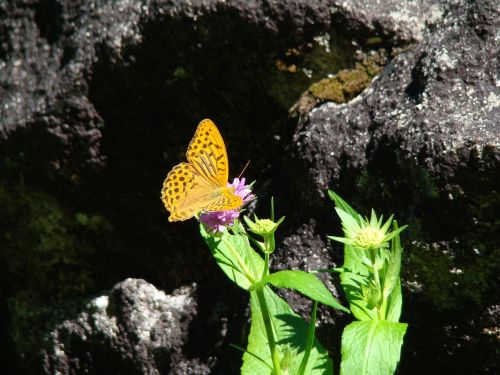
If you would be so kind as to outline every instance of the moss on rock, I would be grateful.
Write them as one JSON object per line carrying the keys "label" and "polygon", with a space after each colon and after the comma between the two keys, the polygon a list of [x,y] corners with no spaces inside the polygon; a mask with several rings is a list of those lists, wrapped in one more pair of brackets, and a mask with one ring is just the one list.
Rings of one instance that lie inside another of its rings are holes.
{"label": "moss on rock", "polygon": [[0,204],[2,211],[0,218],[0,235],[1,259],[0,266],[3,290],[10,318],[8,329],[11,337],[20,353],[28,356],[37,354],[33,351],[38,350],[43,335],[54,321],[58,313],[54,306],[65,306],[68,301],[84,295],[94,288],[94,283],[90,260],[97,250],[96,241],[113,228],[102,217],[67,211],[55,198],[43,192],[31,189],[20,184],[11,186],[1,183],[0,188]]}
{"label": "moss on rock", "polygon": [[313,107],[322,102],[331,101],[337,103],[345,103],[353,99],[358,95],[370,84],[372,79],[380,72],[387,62],[388,58],[387,52],[384,48],[369,54],[360,62],[356,63],[354,69],[342,69],[335,75],[312,84],[308,89],[292,107],[290,110],[290,115],[304,114],[310,111]]}

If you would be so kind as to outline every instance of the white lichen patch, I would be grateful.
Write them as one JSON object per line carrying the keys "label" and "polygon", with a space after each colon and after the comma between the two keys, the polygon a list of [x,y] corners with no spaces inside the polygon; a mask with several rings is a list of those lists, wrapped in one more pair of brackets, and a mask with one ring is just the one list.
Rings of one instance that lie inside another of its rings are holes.
{"label": "white lichen patch", "polygon": [[442,70],[453,69],[456,67],[457,61],[455,58],[450,57],[447,50],[445,49],[441,51],[441,52],[437,54],[436,58],[436,62],[438,63]]}

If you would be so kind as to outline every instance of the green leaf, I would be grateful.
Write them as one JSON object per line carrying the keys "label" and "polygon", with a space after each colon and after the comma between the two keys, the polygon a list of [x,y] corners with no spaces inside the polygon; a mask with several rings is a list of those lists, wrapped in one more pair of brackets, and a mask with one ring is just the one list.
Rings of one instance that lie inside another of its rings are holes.
{"label": "green leaf", "polygon": [[392,322],[399,322],[400,317],[402,308],[402,296],[400,280],[398,277],[397,283],[395,287],[389,296],[388,301],[388,305],[385,320]]}
{"label": "green leaf", "polygon": [[334,201],[335,205],[340,208],[344,211],[348,213],[359,222],[357,223],[360,224],[360,215],[351,206],[332,190],[328,190],[328,194],[330,198]]}
{"label": "green leaf", "polygon": [[[402,247],[401,249],[399,234],[393,238],[391,245],[391,249],[388,261],[388,266],[384,278],[384,297],[388,299],[388,310],[386,318],[387,320],[397,322],[401,313],[402,302],[402,298],[400,284],[400,273],[401,263]],[[398,230],[398,226],[396,221],[394,221],[394,230]]]}
{"label": "green leaf", "polygon": [[369,289],[369,271],[367,267],[364,263],[364,259],[366,258],[366,250],[348,245],[344,245],[344,263],[342,268],[349,271],[340,273],[341,284],[343,288],[350,306],[349,306],[352,313],[358,320],[367,320],[378,319],[377,315],[377,311],[373,308],[368,307],[368,302],[364,295],[364,289]]}
{"label": "green leaf", "polygon": [[339,303],[331,293],[319,279],[313,274],[299,270],[285,270],[273,273],[263,278],[260,283],[252,287],[252,289],[259,285],[259,286],[267,283],[279,288],[287,288],[295,290],[303,294],[313,300],[329,306],[349,313],[350,311]]}
{"label": "green leaf", "polygon": [[[264,294],[276,336],[277,345],[281,353],[282,358],[285,351],[293,350],[294,354],[288,374],[297,374],[305,351],[308,324],[297,315],[286,302],[275,294],[267,285],[264,289]],[[251,324],[247,350],[243,357],[243,364],[241,370],[241,375],[271,375],[272,362],[260,305],[255,291],[251,291]],[[333,375],[332,362],[327,352],[316,339],[310,353],[311,354],[304,374],[319,375]],[[266,364],[262,363],[257,357],[263,359]]]}
{"label": "green leaf", "polygon": [[407,328],[407,324],[383,321],[358,321],[350,324],[345,328],[342,337],[342,344],[341,351],[342,355],[341,370],[340,375],[389,375],[394,373],[400,358],[400,353],[403,342],[403,338]]}
{"label": "green leaf", "polygon": [[352,214],[341,209],[336,207],[335,209],[337,213],[341,220],[344,230],[347,230],[351,232],[356,232],[360,230],[361,229],[359,221],[356,219],[359,217],[352,216]]}
{"label": "green leaf", "polygon": [[[248,290],[252,284],[262,276],[264,269],[264,261],[260,256],[250,245],[247,237],[242,234],[233,234],[226,230],[221,236],[214,236],[206,232],[202,224],[200,226],[200,233],[211,251],[217,263],[226,275],[241,288]],[[239,222],[234,225],[241,225]],[[242,233],[245,233],[243,228]]]}
{"label": "green leaf", "polygon": [[315,338],[315,333],[317,314],[317,307],[318,303],[315,301],[313,304],[313,306],[309,323],[307,333],[306,345],[304,353],[299,369],[298,375],[304,375],[305,373],[310,354],[312,348],[314,344]]}

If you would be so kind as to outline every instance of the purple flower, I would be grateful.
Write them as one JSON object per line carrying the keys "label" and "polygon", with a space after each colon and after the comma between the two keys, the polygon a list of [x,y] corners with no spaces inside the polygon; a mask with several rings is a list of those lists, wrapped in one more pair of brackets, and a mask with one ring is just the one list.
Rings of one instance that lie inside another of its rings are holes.
{"label": "purple flower", "polygon": [[255,194],[252,194],[251,187],[250,185],[245,185],[247,179],[243,178],[239,179],[240,178],[235,178],[232,183],[228,183],[228,187],[232,187],[235,189],[234,193],[242,198],[243,202],[242,206],[243,206],[255,198]]}
{"label": "purple flower", "polygon": [[243,202],[242,206],[237,209],[224,211],[208,212],[202,213],[200,216],[200,220],[204,225],[207,231],[212,233],[223,232],[226,226],[231,226],[238,217],[242,207],[255,198],[255,195],[252,193],[250,185],[245,185],[245,178],[235,178],[232,183],[228,183],[228,187],[234,187],[234,193],[242,198]]}

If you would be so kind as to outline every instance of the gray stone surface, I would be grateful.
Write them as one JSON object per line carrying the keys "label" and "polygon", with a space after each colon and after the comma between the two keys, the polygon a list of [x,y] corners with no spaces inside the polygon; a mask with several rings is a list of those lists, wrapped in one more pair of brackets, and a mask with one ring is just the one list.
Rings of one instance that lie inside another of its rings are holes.
{"label": "gray stone surface", "polygon": [[[0,48],[0,84],[2,91],[0,98],[0,136],[4,138],[18,127],[40,122],[65,143],[71,138],[75,142],[87,142],[89,150],[88,156],[93,162],[98,157],[96,148],[103,122],[93,106],[88,100],[88,78],[92,73],[93,64],[99,59],[99,50],[106,49],[118,61],[124,48],[140,44],[143,36],[141,30],[142,25],[169,17],[194,22],[200,17],[223,11],[229,11],[266,30],[277,32],[285,28],[291,28],[299,33],[308,28],[327,30],[335,16],[340,16],[344,22],[366,33],[378,33],[402,41],[420,40],[428,24],[435,24],[442,12],[440,5],[424,1],[402,5],[394,1],[372,1],[359,3],[355,1],[313,1],[297,0],[284,2],[274,1],[267,2],[239,0],[225,1],[218,0],[178,1],[141,1],[123,0],[110,2],[100,1],[91,3],[50,0],[3,1],[0,10],[5,16],[1,20],[1,32],[6,37]],[[66,120],[64,114],[72,110],[76,113]]]}
{"label": "gray stone surface", "polygon": [[137,279],[127,279],[113,287],[109,293],[103,294],[91,300],[75,318],[67,320],[57,325],[47,337],[46,349],[43,354],[44,360],[44,370],[46,374],[110,373],[127,369],[127,373],[144,374],[205,374],[210,372],[208,364],[201,364],[195,359],[188,359],[182,353],[183,346],[187,339],[189,324],[197,311],[194,287],[182,287],[168,295],[143,280]]}
{"label": "gray stone surface", "polygon": [[350,0],[346,1],[335,1],[335,9],[352,24],[360,24],[367,28],[373,33],[391,37],[395,42],[413,42],[422,40],[427,30],[434,27],[441,21],[443,14],[449,3],[429,0],[404,1],[392,0],[385,0],[381,1],[375,0],[366,1],[360,0]]}
{"label": "gray stone surface", "polygon": [[498,149],[500,142],[500,134],[498,127],[500,116],[500,84],[498,72],[499,38],[500,33],[498,11],[494,3],[481,2],[467,12],[458,9],[445,20],[443,26],[412,50],[396,57],[367,90],[347,104],[328,103],[315,109],[309,114],[304,127],[294,134],[296,156],[307,163],[316,192],[322,194],[332,182],[339,179],[342,169],[352,169],[366,167],[369,161],[384,143],[388,144],[404,157],[422,163],[431,174],[443,180],[451,176],[463,156],[470,159],[476,155],[480,158],[489,149]]}

